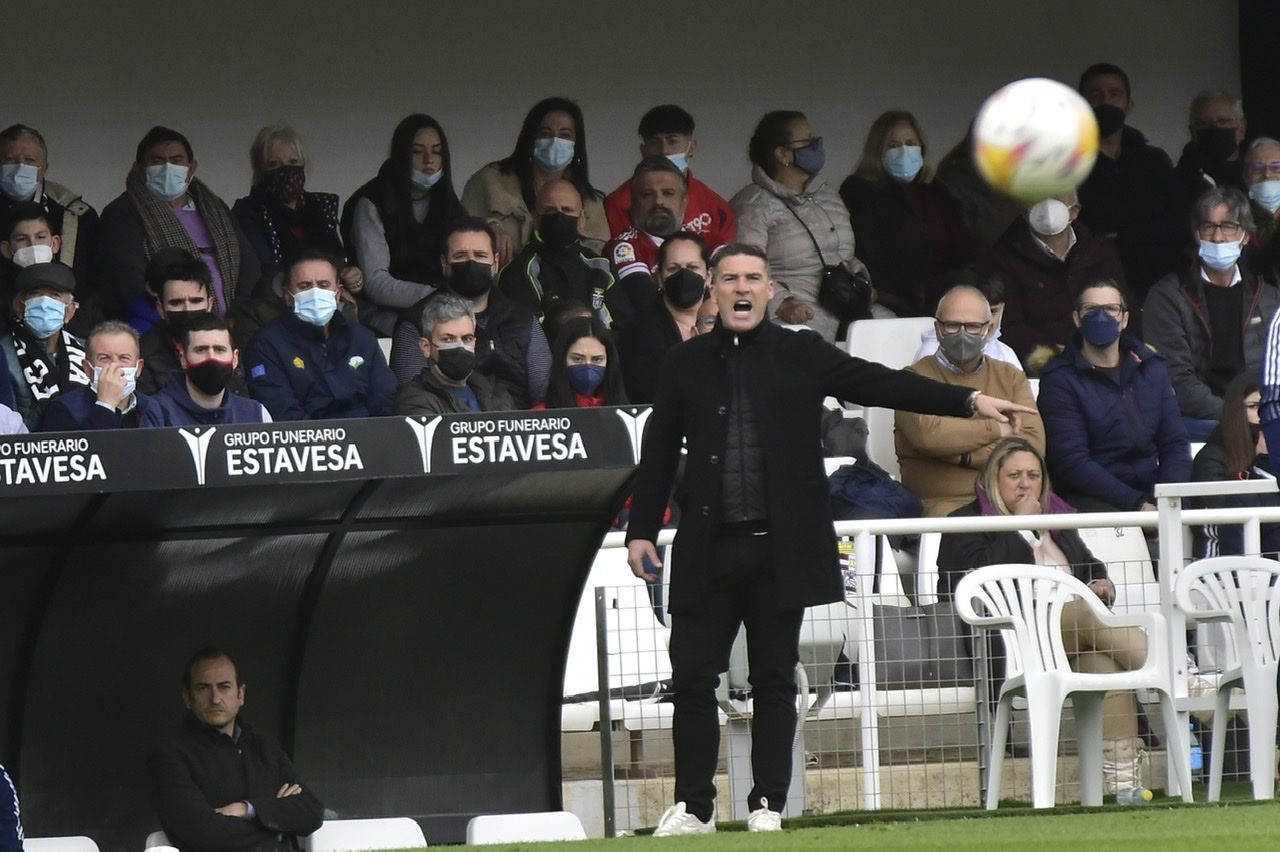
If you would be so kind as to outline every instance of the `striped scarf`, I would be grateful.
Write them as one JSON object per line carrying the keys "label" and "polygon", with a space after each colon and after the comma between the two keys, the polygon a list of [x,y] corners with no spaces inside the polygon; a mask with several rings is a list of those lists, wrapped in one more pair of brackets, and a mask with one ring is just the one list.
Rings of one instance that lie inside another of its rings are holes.
{"label": "striped scarf", "polygon": [[[144,251],[148,261],[157,250],[168,247],[183,248],[198,259],[203,255],[167,202],[151,193],[146,187],[143,169],[136,168],[131,170],[126,182],[126,189],[143,222],[144,230]],[[215,256],[222,275],[226,305],[232,305],[240,268],[240,247],[230,212],[225,203],[198,179],[193,179],[187,190],[214,243]]]}

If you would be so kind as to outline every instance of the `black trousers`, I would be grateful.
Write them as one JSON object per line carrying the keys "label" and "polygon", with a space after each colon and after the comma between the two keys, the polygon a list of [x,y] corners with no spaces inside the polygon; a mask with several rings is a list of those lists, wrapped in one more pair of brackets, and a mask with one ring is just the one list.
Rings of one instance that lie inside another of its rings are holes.
{"label": "black trousers", "polygon": [[772,810],[782,810],[790,783],[792,748],[796,726],[795,671],[803,609],[781,611],[777,608],[771,537],[738,530],[720,535],[713,546],[712,579],[706,599],[696,613],[673,615],[670,645],[674,693],[673,737],[676,779],[675,799],[686,803],[687,810],[705,822],[711,817],[716,794],[714,779],[719,750],[719,724],[715,694],[719,674],[727,670],[730,652],[740,625],[746,626],[750,678],[754,703],[751,758],[755,783],[748,797],[749,808],[755,811],[766,797]]}

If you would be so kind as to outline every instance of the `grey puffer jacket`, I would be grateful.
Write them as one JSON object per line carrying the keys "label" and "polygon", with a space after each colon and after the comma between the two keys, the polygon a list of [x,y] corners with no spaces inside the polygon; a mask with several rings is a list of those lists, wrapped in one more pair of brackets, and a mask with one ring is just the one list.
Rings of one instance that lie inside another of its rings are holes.
{"label": "grey puffer jacket", "polygon": [[[729,202],[737,218],[737,241],[759,246],[766,251],[774,281],[779,285],[770,305],[771,312],[788,296],[813,307],[815,316],[806,324],[833,343],[839,324],[837,318],[816,303],[824,265],[843,263],[852,272],[870,277],[865,265],[854,256],[854,236],[848,212],[839,195],[818,176],[811,178],[803,192],[797,193],[774,181],[758,166],[752,166],[752,183],[740,190]],[[805,229],[806,225],[821,249],[821,259]]]}
{"label": "grey puffer jacket", "polygon": [[[1149,292],[1143,307],[1143,329],[1145,342],[1165,359],[1181,413],[1185,417],[1216,420],[1221,415],[1222,400],[1214,394],[1208,383],[1212,351],[1212,342],[1204,292],[1205,284],[1197,267],[1186,272],[1164,276]],[[1268,322],[1280,304],[1280,297],[1275,286],[1265,282],[1242,265],[1240,286],[1245,288],[1243,295],[1242,338],[1246,371],[1255,375],[1260,373]]]}

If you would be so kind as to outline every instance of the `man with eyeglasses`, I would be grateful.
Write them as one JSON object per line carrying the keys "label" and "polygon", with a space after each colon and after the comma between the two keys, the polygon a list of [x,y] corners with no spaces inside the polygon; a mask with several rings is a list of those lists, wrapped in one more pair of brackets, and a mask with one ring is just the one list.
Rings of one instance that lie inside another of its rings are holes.
{"label": "man with eyeglasses", "polygon": [[[898,411],[895,416],[895,443],[904,486],[922,500],[926,516],[942,517],[973,500],[975,482],[994,445],[1005,437],[1019,434],[1043,453],[1045,445],[1043,421],[1038,413],[1022,413],[1003,423]],[[967,387],[988,396],[1036,408],[1026,375],[1016,366],[984,355],[993,316],[986,295],[974,287],[959,284],[948,291],[939,302],[935,322],[939,349],[935,353],[919,360],[906,369],[946,384]]]}
{"label": "man with eyeglasses", "polygon": [[1255,270],[1272,280],[1280,280],[1280,190],[1280,140],[1270,137],[1259,137],[1249,144],[1244,155],[1244,177],[1256,225],[1256,248],[1253,255]]}
{"label": "man with eyeglasses", "polygon": [[1037,403],[1044,421],[1048,451],[1047,459],[1055,492],[1083,511],[1121,511],[1154,508],[1154,484],[1189,480],[1192,464],[1189,445],[1164,360],[1127,331],[1130,319],[1127,301],[1115,281],[1100,280],[1080,293],[1070,319],[1076,330],[1062,353],[1050,361],[1043,370]]}
{"label": "man with eyeglasses", "polygon": [[988,262],[1008,282],[1002,326],[1002,339],[1017,353],[1029,375],[1037,375],[1073,332],[1069,315],[1079,294],[1092,281],[1102,278],[1123,282],[1123,269],[1114,241],[1096,236],[1087,226],[1077,220],[1082,208],[1075,190],[1036,203],[1011,224],[993,250]]}
{"label": "man with eyeglasses", "polygon": [[1184,271],[1166,276],[1149,293],[1144,312],[1145,340],[1165,359],[1190,441],[1206,441],[1221,413],[1223,389],[1237,375],[1246,370],[1256,374],[1261,365],[1267,323],[1280,303],[1275,287],[1264,283],[1261,276],[1241,261],[1241,253],[1255,227],[1247,198],[1237,189],[1218,187],[1203,194],[1194,205],[1193,225],[1198,239],[1198,257]]}

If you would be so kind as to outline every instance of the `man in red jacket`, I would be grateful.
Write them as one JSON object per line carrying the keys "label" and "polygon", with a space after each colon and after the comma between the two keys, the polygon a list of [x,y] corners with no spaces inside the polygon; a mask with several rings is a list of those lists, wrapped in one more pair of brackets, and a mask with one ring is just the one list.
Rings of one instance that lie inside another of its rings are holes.
{"label": "man in red jacket", "polygon": [[[712,251],[736,238],[736,221],[732,210],[724,199],[705,184],[695,178],[689,168],[689,162],[698,147],[694,136],[694,120],[688,112],[676,105],[661,105],[651,109],[641,119],[638,130],[641,140],[640,150],[641,158],[665,156],[683,172],[687,180],[688,198],[681,230],[701,236]],[[631,181],[627,180],[606,197],[604,206],[611,235],[615,238],[632,227],[631,210]]]}

